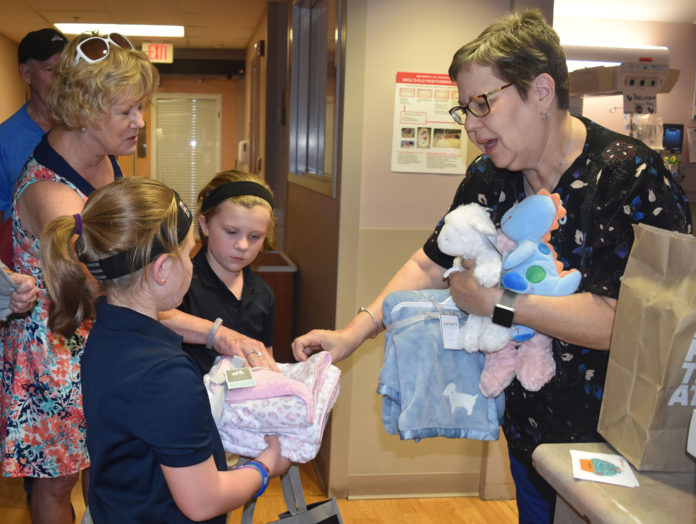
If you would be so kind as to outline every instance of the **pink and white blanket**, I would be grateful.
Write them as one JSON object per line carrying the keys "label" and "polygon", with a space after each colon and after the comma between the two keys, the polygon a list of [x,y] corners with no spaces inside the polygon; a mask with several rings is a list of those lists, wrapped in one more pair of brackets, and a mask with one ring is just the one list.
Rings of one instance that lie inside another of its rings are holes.
{"label": "pink and white blanket", "polygon": [[307,361],[293,364],[278,364],[280,373],[263,368],[251,369],[256,386],[227,390],[224,372],[234,368],[231,357],[224,356],[218,357],[210,372],[203,377],[213,414],[225,451],[249,457],[256,456],[267,447],[263,436],[273,434],[278,436],[283,456],[294,462],[304,463],[314,458],[319,449],[326,421],[338,395],[340,370],[331,364],[331,355],[327,352],[320,352],[309,357]]}

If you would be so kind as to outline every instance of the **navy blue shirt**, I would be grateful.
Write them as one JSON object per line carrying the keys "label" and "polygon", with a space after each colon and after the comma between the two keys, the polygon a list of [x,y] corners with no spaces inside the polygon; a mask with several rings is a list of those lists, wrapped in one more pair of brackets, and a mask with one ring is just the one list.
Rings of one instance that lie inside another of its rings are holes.
{"label": "navy blue shirt", "polygon": [[[267,348],[273,345],[273,332],[275,316],[274,294],[269,285],[253,272],[249,266],[243,269],[243,286],[241,300],[236,297],[221,280],[210,266],[205,255],[207,249],[204,245],[193,259],[193,276],[189,290],[178,309],[192,315],[212,321],[221,317],[224,326],[263,343]],[[194,360],[198,366],[202,375],[208,373],[219,353],[202,345],[184,343],[183,348]]]}
{"label": "navy blue shirt", "polygon": [[[36,161],[72,183],[85,195],[89,197],[95,188],[74,169],[50,144],[48,140],[49,133],[44,134],[32,154]],[[116,157],[113,155],[108,155],[114,174],[114,179],[118,179],[123,177],[121,169]]]}
{"label": "navy blue shirt", "polygon": [[[177,507],[167,486],[161,466],[184,467],[198,464],[213,456],[218,470],[226,470],[224,451],[212,416],[208,399],[200,374],[181,348],[181,337],[157,321],[127,308],[110,305],[102,298],[97,301],[96,320],[86,344],[82,361],[82,382],[84,410],[87,423],[87,445],[91,461],[89,495],[90,512],[95,523],[191,523]],[[223,515],[209,521],[224,524],[227,516]]]}

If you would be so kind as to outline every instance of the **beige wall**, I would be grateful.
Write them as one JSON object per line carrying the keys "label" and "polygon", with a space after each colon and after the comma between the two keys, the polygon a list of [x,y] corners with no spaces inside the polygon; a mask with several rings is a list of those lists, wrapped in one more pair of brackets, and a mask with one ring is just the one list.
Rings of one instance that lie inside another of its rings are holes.
{"label": "beige wall", "polygon": [[[397,71],[411,71],[446,74],[454,52],[507,10],[509,2],[505,0],[480,1],[473,9],[471,2],[457,2],[438,0],[424,4],[416,0],[387,1],[369,2],[365,45],[367,50],[365,61],[359,71],[365,93],[364,105],[361,109],[365,122],[362,140],[363,155],[360,212],[360,227],[394,229],[429,228],[443,215],[449,204],[461,177],[449,175],[396,173],[390,171],[395,81]],[[346,103],[347,112],[358,109]],[[348,49],[349,54],[353,44],[349,38]]]}
{"label": "beige wall", "polygon": [[0,122],[2,122],[14,113],[24,103],[27,91],[26,85],[19,75],[17,57],[17,47],[18,43],[11,40],[4,35],[0,33],[0,78],[2,78],[2,82],[0,82]]}
{"label": "beige wall", "polygon": [[[507,0],[489,1],[472,11],[469,4],[441,0],[432,0],[426,9],[416,0],[383,0],[379,2],[348,0],[345,110],[337,314],[337,325],[343,325],[352,317],[359,306],[368,302],[413,251],[421,245],[434,224],[444,213],[460,180],[460,176],[402,174],[389,171],[395,76],[397,71],[446,73],[453,51],[509,9]],[[381,397],[375,393],[382,360],[383,340],[381,336],[367,342],[352,356],[340,365],[344,373],[339,401],[333,413],[330,488],[333,495],[354,497],[405,494],[442,495],[446,493],[478,493],[482,461],[488,447],[479,441],[439,438],[422,440],[417,443],[386,434],[381,421]]]}
{"label": "beige wall", "polygon": [[[265,112],[266,86],[266,75],[267,61],[265,57],[257,57],[254,44],[260,41],[267,42],[267,36],[268,14],[266,12],[255,29],[247,45],[246,52],[246,68],[244,80],[244,87],[246,95],[244,101],[243,127],[241,139],[250,139],[252,131],[251,114],[251,103],[252,90],[251,73],[252,63],[256,63],[259,68],[259,84],[257,92],[260,102],[261,100],[258,118],[258,133],[257,154],[262,160],[262,167],[260,173],[263,177],[265,161],[265,149],[266,145],[265,136],[265,125],[266,119]],[[252,166],[247,166],[246,169],[253,172],[257,172]]]}

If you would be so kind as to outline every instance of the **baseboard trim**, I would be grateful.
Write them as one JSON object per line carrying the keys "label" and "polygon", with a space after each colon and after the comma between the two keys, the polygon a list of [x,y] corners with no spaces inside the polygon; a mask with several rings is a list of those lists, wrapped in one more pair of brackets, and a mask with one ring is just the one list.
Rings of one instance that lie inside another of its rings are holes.
{"label": "baseboard trim", "polygon": [[479,472],[472,473],[412,474],[394,474],[348,475],[348,499],[367,498],[417,498],[440,497],[469,496],[478,496],[479,480]]}
{"label": "baseboard trim", "polygon": [[484,490],[479,495],[482,500],[508,500],[515,499],[516,493],[514,482],[502,482],[500,483],[486,483]]}

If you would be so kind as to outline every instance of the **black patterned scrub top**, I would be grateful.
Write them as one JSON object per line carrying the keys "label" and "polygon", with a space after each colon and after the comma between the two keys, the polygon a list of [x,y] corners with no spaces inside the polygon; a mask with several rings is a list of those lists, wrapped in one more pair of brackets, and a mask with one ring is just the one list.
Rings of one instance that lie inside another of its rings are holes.
{"label": "black patterned scrub top", "polygon": [[[558,229],[552,232],[550,241],[565,269],[575,268],[583,272],[579,291],[618,299],[620,282],[634,238],[632,224],[644,223],[668,230],[690,233],[692,229],[688,200],[664,165],[661,156],[638,140],[614,132],[582,118],[588,132],[583,152],[563,175],[554,191],[558,193],[567,212]],[[546,443],[602,441],[596,430],[603,392],[609,352],[572,345],[553,339],[553,352],[556,365],[556,375],[537,392],[527,392],[516,379],[505,391],[506,400],[504,428],[510,451],[518,458],[528,462],[537,445]],[[485,154],[473,161],[457,191],[450,210],[462,204],[475,202],[490,208],[492,221],[499,227],[501,216],[515,203],[525,198],[522,173],[496,168]],[[443,223],[442,219],[424,245],[425,254],[444,269],[452,266],[452,258],[438,250],[437,237]]]}

